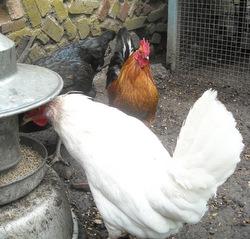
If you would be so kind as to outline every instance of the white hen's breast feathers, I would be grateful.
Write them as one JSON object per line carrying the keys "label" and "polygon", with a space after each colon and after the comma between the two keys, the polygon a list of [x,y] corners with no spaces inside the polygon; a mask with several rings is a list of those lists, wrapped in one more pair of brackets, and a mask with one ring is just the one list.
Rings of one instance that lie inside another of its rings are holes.
{"label": "white hen's breast feathers", "polygon": [[[208,178],[204,178],[202,185],[195,181],[189,180],[190,172],[181,160],[173,160],[156,136],[140,121],[123,113],[116,109],[93,101],[82,95],[68,95],[59,97],[61,104],[59,121],[54,123],[55,130],[57,131],[71,155],[78,160],[86,172],[89,184],[98,208],[103,218],[110,235],[115,238],[124,231],[128,232],[140,238],[165,238],[171,234],[177,232],[184,222],[195,223],[205,214],[207,201],[216,188],[216,178],[208,173]],[[238,161],[238,156],[242,149],[239,144],[236,150],[236,159],[228,157],[232,163],[232,171]],[[210,173],[206,168],[193,169],[202,178],[202,171]],[[233,127],[231,137],[235,136],[234,126],[230,125],[229,130]],[[227,115],[225,118],[215,120],[228,120]],[[214,179],[215,186],[211,185]],[[178,150],[182,152],[181,145]],[[195,162],[190,159],[190,163]],[[209,180],[209,184],[205,184]]]}

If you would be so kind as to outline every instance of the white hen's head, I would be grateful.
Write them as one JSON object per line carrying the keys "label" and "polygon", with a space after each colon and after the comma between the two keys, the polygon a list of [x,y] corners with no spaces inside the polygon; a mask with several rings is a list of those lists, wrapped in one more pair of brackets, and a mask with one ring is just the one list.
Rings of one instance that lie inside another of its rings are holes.
{"label": "white hen's head", "polygon": [[59,121],[61,113],[61,107],[64,95],[60,95],[62,96],[59,96],[52,101],[48,103],[30,111],[26,113],[25,114],[23,120],[23,125],[29,122],[32,122],[42,127],[45,126],[49,123],[53,123]]}

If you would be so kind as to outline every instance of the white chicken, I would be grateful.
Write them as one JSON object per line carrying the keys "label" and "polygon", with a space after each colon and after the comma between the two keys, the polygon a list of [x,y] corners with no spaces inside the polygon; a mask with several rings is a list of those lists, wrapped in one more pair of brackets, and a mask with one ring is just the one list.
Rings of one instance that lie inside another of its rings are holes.
{"label": "white chicken", "polygon": [[62,140],[68,151],[81,165],[86,173],[91,191],[109,234],[109,239],[116,239],[126,233],[142,238],[163,239],[177,232],[184,223],[197,224],[207,210],[208,199],[215,195],[218,187],[234,172],[236,165],[240,160],[240,155],[243,148],[242,137],[236,127],[236,123],[231,113],[227,111],[224,105],[216,99],[217,92],[208,90],[199,98],[190,111],[180,133],[174,153],[172,158],[156,136],[140,121],[114,108],[93,101],[88,97],[78,94],[68,94],[59,96],[45,107],[45,112],[36,118],[47,117]]}

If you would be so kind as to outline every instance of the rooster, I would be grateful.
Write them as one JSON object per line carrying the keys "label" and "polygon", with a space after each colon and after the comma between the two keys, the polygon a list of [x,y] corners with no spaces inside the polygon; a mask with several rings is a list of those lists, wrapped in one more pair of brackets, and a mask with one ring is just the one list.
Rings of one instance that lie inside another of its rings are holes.
{"label": "rooster", "polygon": [[117,34],[115,52],[110,61],[109,67],[108,68],[106,85],[109,101],[109,105],[117,108],[132,116],[136,117],[146,123],[151,123],[154,119],[159,98],[157,88],[151,73],[149,59],[150,49],[149,42],[144,39],[140,41],[140,46],[138,50],[134,51],[134,48],[132,44],[131,38],[126,28],[121,28]]}
{"label": "rooster", "polygon": [[218,187],[225,182],[234,171],[240,159],[240,155],[243,149],[242,136],[236,128],[236,123],[231,113],[227,111],[224,105],[216,99],[216,92],[208,90],[198,99],[189,113],[181,129],[175,150],[172,157],[151,130],[139,120],[126,114],[115,108],[94,101],[86,96],[78,94],[71,94],[61,95],[47,105],[40,108],[31,120],[45,124],[49,120],[60,137],[69,152],[80,164],[85,171],[96,204],[107,228],[110,239],[117,239],[125,233],[129,233],[139,238],[163,239],[174,233],[177,233],[184,223],[197,223],[207,211],[207,202],[216,192]]}

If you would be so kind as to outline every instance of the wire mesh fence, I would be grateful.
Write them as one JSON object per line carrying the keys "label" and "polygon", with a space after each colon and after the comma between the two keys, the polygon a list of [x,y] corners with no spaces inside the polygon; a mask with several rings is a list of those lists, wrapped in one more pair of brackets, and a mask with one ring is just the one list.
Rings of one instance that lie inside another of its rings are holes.
{"label": "wire mesh fence", "polygon": [[200,74],[207,74],[218,77],[220,75],[226,76],[243,77],[249,78],[250,74],[250,0],[179,0],[177,18],[177,37],[176,70],[185,73],[194,73],[196,70]]}

